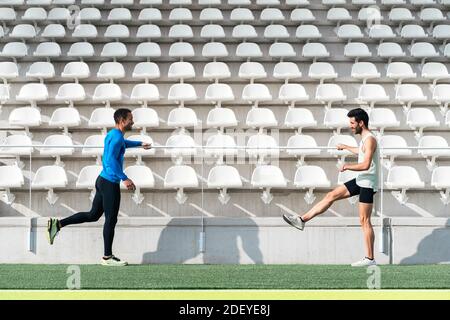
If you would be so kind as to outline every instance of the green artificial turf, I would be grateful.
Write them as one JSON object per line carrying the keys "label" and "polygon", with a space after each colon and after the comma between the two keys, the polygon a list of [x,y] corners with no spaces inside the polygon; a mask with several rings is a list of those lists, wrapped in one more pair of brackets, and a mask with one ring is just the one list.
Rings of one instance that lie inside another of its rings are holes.
{"label": "green artificial turf", "polygon": [[[98,265],[80,265],[80,277],[81,289],[367,289],[367,280],[371,275],[366,268],[355,268],[345,265],[174,265],[132,265],[125,267],[105,267]],[[67,279],[72,274],[67,273],[68,265],[0,264],[0,289],[67,289]],[[381,289],[450,289],[450,265],[414,265],[410,266],[384,265],[380,267]]]}

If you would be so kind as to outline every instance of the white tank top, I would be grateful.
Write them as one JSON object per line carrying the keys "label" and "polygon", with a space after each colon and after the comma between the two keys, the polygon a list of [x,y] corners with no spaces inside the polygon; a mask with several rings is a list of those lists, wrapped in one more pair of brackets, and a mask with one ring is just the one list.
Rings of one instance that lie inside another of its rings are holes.
{"label": "white tank top", "polygon": [[[356,178],[356,184],[361,187],[374,189],[373,190],[378,192],[378,188],[379,160],[379,155],[378,140],[377,145],[372,157],[372,160],[369,169],[364,171],[358,171],[358,174]],[[358,163],[362,163],[364,159],[365,154],[363,150],[364,143],[369,136],[376,138],[370,131],[361,141],[359,146],[358,159]]]}

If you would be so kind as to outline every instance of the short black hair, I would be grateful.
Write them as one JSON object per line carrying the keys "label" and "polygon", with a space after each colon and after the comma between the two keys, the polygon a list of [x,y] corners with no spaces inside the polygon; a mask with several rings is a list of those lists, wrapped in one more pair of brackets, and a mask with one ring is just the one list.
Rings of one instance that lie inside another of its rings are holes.
{"label": "short black hair", "polygon": [[114,113],[114,119],[116,124],[118,124],[122,119],[126,119],[129,113],[131,113],[131,110],[126,108],[118,108]]}
{"label": "short black hair", "polygon": [[364,124],[366,128],[368,128],[369,118],[369,117],[366,111],[360,108],[357,108],[350,110],[347,115],[350,118],[354,117],[357,122],[363,121]]}

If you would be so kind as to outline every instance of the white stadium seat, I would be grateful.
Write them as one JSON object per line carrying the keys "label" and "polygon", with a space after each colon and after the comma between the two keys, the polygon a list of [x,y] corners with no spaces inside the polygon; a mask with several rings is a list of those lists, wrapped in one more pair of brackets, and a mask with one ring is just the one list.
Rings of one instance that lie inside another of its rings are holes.
{"label": "white stadium seat", "polygon": [[186,188],[194,188],[198,186],[198,179],[195,171],[192,167],[184,165],[177,165],[169,168],[166,172],[164,179],[164,188],[177,189],[177,194],[175,198],[179,204],[183,204],[187,199],[187,197],[183,190]]}
{"label": "white stadium seat", "polygon": [[236,118],[235,114],[233,110],[228,108],[224,108],[220,107],[222,108],[214,108],[209,111],[206,122],[207,126],[210,127],[220,128],[237,126],[238,122]]}
{"label": "white stadium seat", "polygon": [[48,124],[51,127],[55,127],[64,128],[64,133],[68,135],[68,127],[75,127],[80,125],[81,121],[79,113],[77,109],[72,107],[61,107],[63,108],[58,108],[54,110]]}
{"label": "white stadium seat", "polygon": [[[450,157],[450,151],[449,146],[447,141],[444,137],[437,135],[431,135],[427,136],[420,137],[419,144],[418,154],[422,155],[427,161],[427,167],[431,172],[436,166],[436,159],[439,157]],[[437,148],[435,149],[426,149],[428,148]],[[421,146],[424,149],[420,149]]]}
{"label": "white stadium seat", "polygon": [[230,197],[227,193],[227,190],[231,188],[240,188],[243,184],[240,176],[238,171],[235,167],[226,165],[218,165],[210,169],[208,176],[207,181],[208,188],[215,188],[220,190],[218,198],[221,203],[224,204],[228,203]]}
{"label": "white stadium seat", "polygon": [[[43,146],[39,148],[40,154],[43,155],[53,156],[57,158],[55,164],[56,165],[64,167],[64,163],[61,160],[61,156],[71,156],[74,152],[73,143],[71,138],[67,135],[52,134],[54,135],[47,136],[44,141]],[[64,145],[66,147],[60,147]],[[59,147],[52,147],[57,146]]]}
{"label": "white stadium seat", "polygon": [[103,169],[104,168],[100,165],[89,165],[82,168],[77,178],[76,184],[76,188],[83,189],[91,189],[90,200],[93,201],[95,194],[95,186],[96,180]]}
{"label": "white stadium seat", "polygon": [[[132,199],[137,205],[141,204],[144,199],[144,197],[141,192],[141,189],[146,188],[154,188],[155,183],[152,171],[150,168],[143,165],[134,165],[128,167],[124,169],[124,173],[132,180],[136,187],[136,189],[133,194]],[[122,181],[121,186],[122,189],[126,189],[126,188]]]}
{"label": "white stadium seat", "polygon": [[317,166],[301,166],[296,169],[294,180],[294,185],[301,189],[308,189],[304,197],[307,204],[312,204],[316,198],[313,193],[314,189],[319,188],[328,188],[331,186],[331,182],[328,179],[325,172],[321,167]]}
{"label": "white stadium seat", "polygon": [[381,136],[384,132],[384,128],[392,128],[400,126],[400,121],[398,121],[396,116],[392,109],[388,108],[375,108],[370,111],[370,115],[369,128],[374,129],[378,129]]}
{"label": "white stadium seat", "polygon": [[0,188],[5,190],[4,198],[6,203],[10,205],[15,201],[15,195],[10,192],[10,188],[21,188],[24,184],[24,177],[22,172],[20,168],[16,165],[2,165],[0,168]]}
{"label": "white stadium seat", "polygon": [[428,108],[412,108],[407,114],[407,118],[406,123],[409,127],[415,130],[415,137],[418,141],[423,135],[423,129],[430,127],[439,127],[440,123],[435,117],[433,112]]}
{"label": "white stadium seat", "polygon": [[448,166],[442,166],[434,169],[432,173],[431,180],[431,186],[438,190],[440,190],[441,200],[444,205],[448,205],[450,202],[450,167]]}
{"label": "white stadium seat", "polygon": [[406,140],[402,136],[398,135],[384,135],[379,138],[380,152],[380,157],[383,158],[388,157],[390,160],[383,160],[383,165],[388,169],[395,165],[395,157],[407,157],[412,155],[412,150],[407,148],[408,146]]}
{"label": "white stadium seat", "polygon": [[261,198],[265,204],[269,204],[272,201],[273,197],[270,193],[270,188],[281,188],[286,187],[287,183],[280,168],[276,166],[272,165],[260,165],[255,168],[252,174],[251,181],[252,186],[258,188],[263,189],[263,194],[262,192]]}
{"label": "white stadium seat", "polygon": [[52,205],[54,205],[58,199],[58,197],[54,192],[54,188],[64,188],[67,186],[68,182],[67,176],[65,170],[61,166],[53,165],[51,166],[45,166],[38,168],[35,174],[31,183],[31,187],[34,189],[45,189],[49,190],[46,198],[48,202]]}
{"label": "white stadium seat", "polygon": [[288,139],[286,152],[290,155],[300,158],[297,163],[297,167],[305,165],[305,157],[308,156],[321,155],[321,150],[317,148],[318,146],[316,141],[313,136],[306,135],[300,134],[295,134]]}
{"label": "white stadium seat", "polygon": [[289,108],[286,114],[284,124],[288,127],[297,129],[298,134],[299,132],[300,134],[303,128],[312,127],[316,126],[317,122],[314,118],[313,114],[309,109],[303,108]]}
{"label": "white stadium seat", "polygon": [[406,190],[411,189],[424,188],[425,184],[421,179],[416,169],[412,167],[408,166],[395,166],[391,168],[390,167],[385,184],[387,188],[396,190],[397,189],[401,189],[401,192],[396,191],[392,191],[392,195],[403,205],[407,204],[408,198],[406,195]]}

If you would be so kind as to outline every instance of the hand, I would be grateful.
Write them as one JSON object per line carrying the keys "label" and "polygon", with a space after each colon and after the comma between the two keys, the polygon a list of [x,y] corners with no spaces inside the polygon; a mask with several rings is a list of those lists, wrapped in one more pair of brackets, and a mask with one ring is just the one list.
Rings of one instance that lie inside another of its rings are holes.
{"label": "hand", "polygon": [[339,144],[335,147],[339,150],[343,150],[347,149],[348,146],[343,144]]}
{"label": "hand", "polygon": [[142,146],[145,150],[151,149],[151,144],[149,143],[144,143],[143,141]]}
{"label": "hand", "polygon": [[343,164],[340,170],[340,172],[344,172],[344,171],[348,170],[347,165],[345,164]]}
{"label": "hand", "polygon": [[125,186],[128,190],[134,191],[136,188],[132,180],[130,179],[126,179],[128,180],[124,180],[123,182]]}

